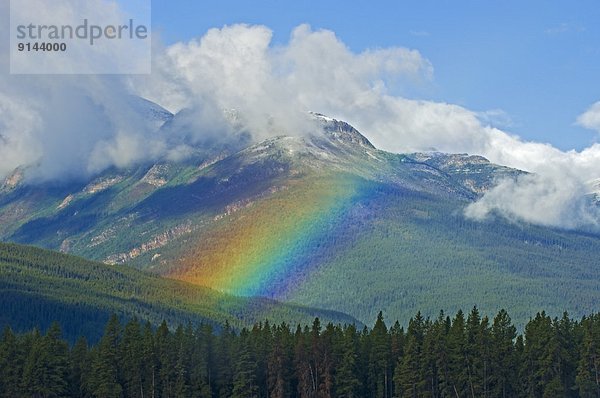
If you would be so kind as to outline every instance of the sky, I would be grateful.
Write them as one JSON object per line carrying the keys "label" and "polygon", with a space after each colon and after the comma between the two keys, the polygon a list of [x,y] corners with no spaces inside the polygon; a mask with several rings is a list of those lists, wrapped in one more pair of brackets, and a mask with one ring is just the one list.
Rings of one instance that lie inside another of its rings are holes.
{"label": "sky", "polygon": [[[125,168],[142,163],[185,160],[197,147],[216,140],[238,140],[241,132],[256,142],[281,134],[308,137],[318,129],[306,111],[315,111],[351,123],[380,149],[397,153],[435,151],[481,155],[496,163],[532,173],[516,179],[498,181],[496,186],[464,210],[467,217],[481,221],[497,215],[551,227],[600,231],[600,183],[600,23],[600,5],[595,1],[578,1],[576,7],[565,1],[504,1],[500,2],[450,1],[343,2],[331,1],[153,1],[152,74],[143,75],[10,75],[7,40],[0,40],[0,178],[10,176],[17,167],[25,170],[28,183],[92,178],[110,167]],[[46,0],[18,0],[27,17],[38,23],[79,23],[82,18],[121,22],[126,12],[111,0],[55,0],[51,8]],[[177,114],[173,122],[162,128],[140,111],[139,97],[148,99]],[[0,0],[0,37],[10,37],[8,0]],[[96,61],[85,58],[70,59],[54,56],[54,63],[67,62],[76,70],[87,70]],[[132,56],[127,48],[108,41],[102,43],[115,58]]]}
{"label": "sky", "polygon": [[454,103],[484,114],[493,124],[525,139],[550,143],[563,150],[575,149],[580,150],[598,140],[595,133],[576,124],[577,117],[600,98],[596,84],[600,71],[600,6],[595,0],[569,1],[430,1],[330,1],[326,0],[278,1],[185,0],[177,1],[153,0],[153,28],[158,30],[166,44],[198,38],[211,28],[240,23],[265,25],[273,31],[273,45],[286,44],[294,27],[307,23],[313,30],[324,29],[331,30],[354,52],[396,46],[416,49],[434,66],[433,80],[416,87],[401,87],[396,94],[406,97]]}

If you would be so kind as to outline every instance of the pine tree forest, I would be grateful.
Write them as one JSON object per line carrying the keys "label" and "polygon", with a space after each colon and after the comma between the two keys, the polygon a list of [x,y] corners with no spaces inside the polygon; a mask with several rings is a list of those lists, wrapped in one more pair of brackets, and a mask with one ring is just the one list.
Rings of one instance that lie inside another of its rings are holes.
{"label": "pine tree forest", "polygon": [[565,314],[560,318],[552,318],[543,312],[530,319],[522,334],[518,333],[507,312],[502,310],[492,320],[480,314],[476,307],[467,314],[460,311],[452,317],[440,313],[436,319],[425,318],[418,312],[405,328],[398,322],[387,326],[381,312],[373,327],[359,330],[353,325],[322,325],[318,318],[309,326],[273,325],[266,321],[249,329],[235,330],[227,324],[217,332],[209,325],[171,327],[164,322],[158,327],[134,319],[124,322],[114,315],[110,318],[99,341],[91,346],[83,336],[72,344],[61,338],[61,326],[55,322],[44,334],[37,330],[17,334],[7,327],[2,334],[0,344],[0,397],[15,398],[21,397],[174,398],[202,397],[211,398],[280,398],[377,397],[600,397],[600,313],[574,320]]}

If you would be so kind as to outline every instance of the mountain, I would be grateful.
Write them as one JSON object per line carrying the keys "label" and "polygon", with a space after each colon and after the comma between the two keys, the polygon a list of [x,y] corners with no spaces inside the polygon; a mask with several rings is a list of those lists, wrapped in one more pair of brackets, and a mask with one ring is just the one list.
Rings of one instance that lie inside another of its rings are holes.
{"label": "mountain", "polygon": [[[441,309],[452,312],[478,305],[484,313],[496,313],[501,307],[509,310],[517,324],[523,325],[531,314],[542,308],[557,315],[568,309],[575,317],[597,310],[600,299],[596,253],[600,252],[600,237],[594,234],[538,227],[497,218],[482,223],[465,219],[463,210],[502,178],[515,178],[524,172],[493,164],[478,155],[432,153],[394,154],[379,150],[349,124],[314,113],[314,134],[278,136],[254,144],[244,133],[229,142],[210,139],[183,162],[163,161],[122,170],[112,169],[81,183],[26,185],[18,171],[6,180],[0,194],[0,239],[63,251],[111,264],[125,264],[190,283],[241,296],[258,296],[348,313],[367,323],[382,309],[390,319],[406,319],[419,310],[433,316]],[[164,131],[191,128],[184,114],[177,114],[163,125]]]}
{"label": "mountain", "polygon": [[0,305],[3,309],[0,315],[0,327],[8,325],[19,330],[27,330],[37,327],[46,328],[53,321],[58,320],[65,328],[65,335],[72,340],[84,335],[93,340],[101,335],[104,325],[113,311],[123,318],[136,318],[149,321],[156,325],[165,320],[172,325],[205,322],[220,328],[226,322],[239,328],[270,319],[285,319],[291,324],[310,324],[316,316],[326,322],[345,324],[360,323],[355,319],[342,313],[286,304],[263,298],[240,298],[217,292],[208,288],[159,277],[130,267],[114,266],[93,262],[77,257],[26,246],[0,243]]}

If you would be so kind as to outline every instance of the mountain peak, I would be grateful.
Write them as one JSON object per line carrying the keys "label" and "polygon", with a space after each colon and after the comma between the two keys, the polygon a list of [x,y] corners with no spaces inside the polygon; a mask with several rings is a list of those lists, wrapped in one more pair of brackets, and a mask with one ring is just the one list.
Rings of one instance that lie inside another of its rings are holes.
{"label": "mountain peak", "polygon": [[135,111],[146,118],[150,122],[154,123],[156,127],[160,127],[163,124],[171,120],[174,115],[169,111],[156,103],[141,97],[133,95],[129,97],[129,104],[132,108]]}
{"label": "mountain peak", "polygon": [[369,149],[376,149],[372,143],[356,129],[348,123],[327,116],[316,112],[309,112],[314,119],[320,122],[323,127],[323,130],[333,139],[347,143],[356,145],[356,144]]}
{"label": "mountain peak", "polygon": [[6,192],[10,191],[14,189],[23,181],[24,177],[24,170],[22,167],[18,167],[10,174],[6,177],[0,186],[0,192]]}

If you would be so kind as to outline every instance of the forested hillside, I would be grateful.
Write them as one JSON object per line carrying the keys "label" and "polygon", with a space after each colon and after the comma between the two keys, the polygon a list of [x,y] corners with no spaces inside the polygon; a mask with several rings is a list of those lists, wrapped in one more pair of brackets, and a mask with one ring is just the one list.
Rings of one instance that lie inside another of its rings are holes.
{"label": "forested hillside", "polygon": [[349,175],[309,176],[289,184],[288,188],[216,222],[211,227],[190,235],[183,247],[161,249],[162,257],[152,264],[155,270],[175,278],[245,296],[258,295],[346,312],[366,323],[381,310],[388,316],[405,320],[418,311],[433,317],[441,309],[451,312],[477,304],[485,313],[494,313],[503,307],[509,310],[521,329],[532,314],[544,309],[554,317],[566,310],[579,317],[596,310],[600,303],[598,284],[600,269],[595,253],[600,253],[600,240],[598,235],[540,227],[493,218],[485,222],[468,221],[463,215],[461,203],[424,193],[413,192],[394,185],[371,182]]}
{"label": "forested hillside", "polygon": [[165,319],[171,323],[210,323],[217,327],[227,322],[237,329],[267,318],[305,323],[317,316],[336,322],[353,323],[355,319],[340,313],[284,304],[261,298],[239,298],[219,293],[210,289],[159,277],[124,266],[111,266],[45,250],[24,246],[0,243],[0,325],[10,325],[17,330],[27,330],[37,326],[45,329],[54,321],[60,321],[64,328],[65,336],[72,341],[83,334],[93,341],[99,338],[104,324],[113,311],[123,319],[136,317],[148,320],[155,326]]}
{"label": "forested hillside", "polygon": [[460,311],[452,318],[441,313],[435,320],[423,318],[420,313],[411,319],[406,330],[397,322],[389,328],[380,313],[373,328],[360,330],[353,325],[322,325],[317,318],[310,326],[272,325],[266,322],[236,333],[226,324],[218,334],[210,325],[169,327],[165,322],[155,330],[150,324],[133,320],[123,325],[116,316],[111,317],[98,344],[91,346],[83,337],[71,348],[60,336],[60,326],[54,323],[44,336],[37,330],[16,336],[9,328],[5,329],[0,342],[0,397],[95,397],[99,398],[188,397],[266,397],[279,398],[342,397],[599,397],[598,369],[600,354],[600,315],[594,314],[577,321],[566,316],[552,319],[544,313],[539,313],[528,322],[523,335],[518,335],[507,312],[502,310],[493,319],[483,318],[475,307],[467,316]]}

